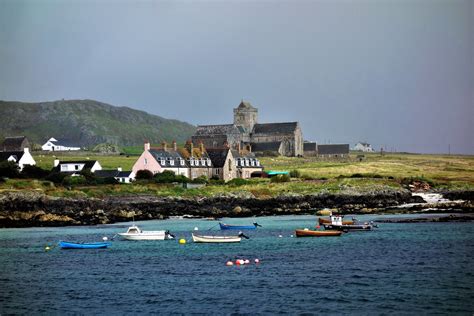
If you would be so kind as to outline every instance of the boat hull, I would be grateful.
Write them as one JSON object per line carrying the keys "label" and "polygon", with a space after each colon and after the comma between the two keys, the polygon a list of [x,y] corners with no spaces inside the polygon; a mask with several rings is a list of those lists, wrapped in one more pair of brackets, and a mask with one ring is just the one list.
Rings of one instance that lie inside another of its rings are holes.
{"label": "boat hull", "polygon": [[60,241],[59,243],[59,247],[63,249],[101,249],[106,248],[111,245],[110,243],[106,242],[86,243],[76,243],[72,242]]}
{"label": "boat hull", "polygon": [[241,237],[239,236],[204,236],[192,234],[193,242],[198,243],[237,243],[241,241]]}
{"label": "boat hull", "polygon": [[324,225],[324,228],[327,230],[338,230],[343,231],[350,230],[355,231],[353,230],[362,231],[367,231],[372,229],[372,226],[370,225],[337,225],[327,224],[329,225]]}
{"label": "boat hull", "polygon": [[231,225],[220,223],[219,223],[221,231],[222,230],[255,230],[257,226],[253,225]]}
{"label": "boat hull", "polygon": [[133,233],[118,233],[120,234],[118,235],[127,240],[135,241],[146,240],[160,240],[173,239],[164,231],[147,231],[149,232]]}
{"label": "boat hull", "polygon": [[295,232],[296,237],[334,237],[341,236],[342,232],[343,231],[332,230],[318,231],[312,230],[296,229]]}

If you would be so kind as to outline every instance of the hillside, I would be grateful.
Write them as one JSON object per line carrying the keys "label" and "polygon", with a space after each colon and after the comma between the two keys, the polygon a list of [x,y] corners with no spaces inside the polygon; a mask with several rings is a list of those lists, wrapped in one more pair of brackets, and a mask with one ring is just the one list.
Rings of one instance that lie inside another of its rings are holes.
{"label": "hillside", "polygon": [[64,100],[52,102],[29,103],[6,101],[0,101],[0,136],[26,135],[32,142],[41,144],[51,137],[72,139],[83,146],[89,146],[100,143],[111,143],[121,145],[141,145],[146,138],[154,143],[174,140],[181,142],[189,138],[195,130],[194,126],[184,122],[164,118],[126,107],[118,107],[92,100]]}

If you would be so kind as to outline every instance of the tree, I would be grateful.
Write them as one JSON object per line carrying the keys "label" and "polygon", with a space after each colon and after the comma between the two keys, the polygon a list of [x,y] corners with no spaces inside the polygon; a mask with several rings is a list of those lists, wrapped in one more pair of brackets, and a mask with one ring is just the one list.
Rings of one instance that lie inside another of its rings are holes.
{"label": "tree", "polygon": [[24,165],[22,172],[21,170],[21,174],[24,178],[43,179],[49,175],[49,171],[43,169],[37,166],[33,165]]}
{"label": "tree", "polygon": [[138,170],[135,177],[138,180],[148,180],[153,179],[153,173],[151,171],[147,170]]}

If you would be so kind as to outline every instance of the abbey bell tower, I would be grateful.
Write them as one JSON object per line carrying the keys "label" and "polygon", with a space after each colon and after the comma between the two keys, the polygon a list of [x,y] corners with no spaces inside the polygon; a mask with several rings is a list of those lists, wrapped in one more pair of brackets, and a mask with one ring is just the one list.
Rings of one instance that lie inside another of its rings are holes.
{"label": "abbey bell tower", "polygon": [[250,103],[242,100],[238,107],[234,109],[234,125],[243,127],[247,133],[250,133],[257,122],[258,116],[258,109],[253,107]]}

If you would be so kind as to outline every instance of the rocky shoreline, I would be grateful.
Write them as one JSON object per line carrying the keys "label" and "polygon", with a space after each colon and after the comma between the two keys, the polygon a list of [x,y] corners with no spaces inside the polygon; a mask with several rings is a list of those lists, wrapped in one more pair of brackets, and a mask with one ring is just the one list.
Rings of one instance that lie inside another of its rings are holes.
{"label": "rocky shoreline", "polygon": [[[171,216],[206,217],[240,217],[257,216],[313,214],[318,210],[325,208],[333,208],[344,214],[397,213],[403,213],[420,212],[432,205],[426,204],[422,205],[418,204],[406,207],[402,206],[411,203],[425,203],[421,196],[413,196],[409,190],[404,191],[389,191],[351,194],[343,193],[326,193],[314,195],[288,195],[265,199],[259,199],[254,197],[228,196],[191,198],[146,196],[142,195],[132,196],[108,197],[103,199],[91,198],[58,198],[31,191],[6,192],[0,195],[0,227],[32,227],[106,224],[118,222],[129,221],[133,218],[137,220],[166,219]],[[465,212],[473,212],[474,191],[449,192],[452,199],[462,196],[466,202],[453,205],[445,204],[446,210]]]}

